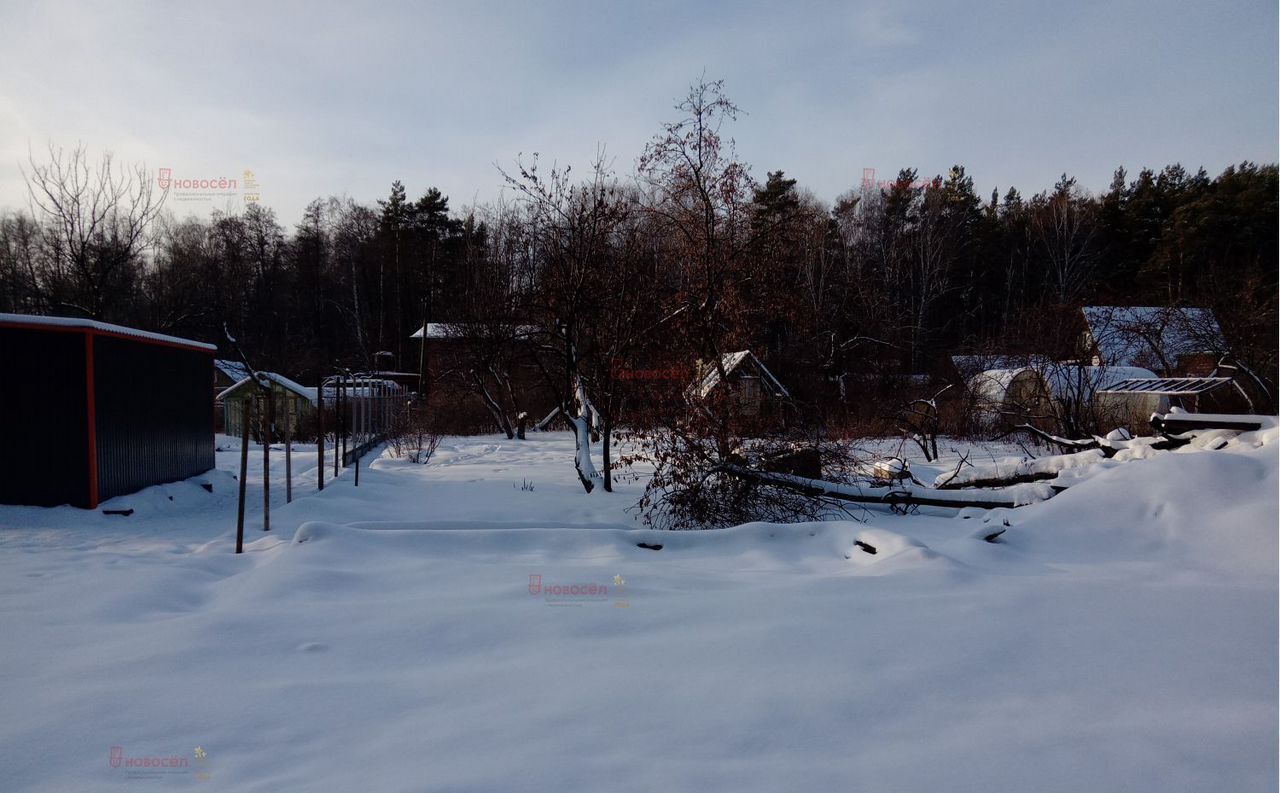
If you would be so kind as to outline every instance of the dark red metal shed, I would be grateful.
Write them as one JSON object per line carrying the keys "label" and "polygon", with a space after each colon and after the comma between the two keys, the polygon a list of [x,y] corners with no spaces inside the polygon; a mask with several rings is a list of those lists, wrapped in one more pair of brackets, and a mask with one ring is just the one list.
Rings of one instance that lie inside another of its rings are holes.
{"label": "dark red metal shed", "polygon": [[93,509],[102,501],[152,485],[194,476],[214,467],[213,414],[210,392],[215,346],[86,319],[0,314],[0,438],[0,503],[51,506],[67,504]]}

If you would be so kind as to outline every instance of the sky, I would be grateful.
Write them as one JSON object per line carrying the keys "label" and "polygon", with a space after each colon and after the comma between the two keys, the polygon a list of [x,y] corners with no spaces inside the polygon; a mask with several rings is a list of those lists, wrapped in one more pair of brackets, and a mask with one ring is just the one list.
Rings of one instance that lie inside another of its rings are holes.
{"label": "sky", "polygon": [[1212,175],[1236,161],[1277,161],[1277,6],[1274,0],[1212,2],[762,2],[609,2],[233,3],[123,2],[86,4],[0,0],[0,210],[28,207],[22,168],[48,158],[48,147],[76,147],[183,179],[235,179],[235,190],[193,188],[167,206],[179,215],[242,207],[251,192],[290,228],[313,198],[337,194],[372,204],[399,178],[413,198],[436,185],[456,208],[501,196],[501,167],[532,154],[584,170],[601,146],[623,176],[663,122],[679,118],[672,106],[700,76],[725,80],[725,91],[745,113],[726,130],[757,179],[780,168],[826,202],[859,184],[868,168],[883,180],[910,166],[926,177],[963,164],[983,194],[1013,185],[1027,195],[1049,187],[1065,172],[1093,191],[1105,190],[1116,167],[1204,166]]}

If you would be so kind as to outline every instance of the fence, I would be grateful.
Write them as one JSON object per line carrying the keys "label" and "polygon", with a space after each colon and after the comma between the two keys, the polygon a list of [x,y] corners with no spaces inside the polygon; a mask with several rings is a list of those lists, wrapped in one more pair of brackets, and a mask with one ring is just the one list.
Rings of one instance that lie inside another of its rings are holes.
{"label": "fence", "polygon": [[320,436],[324,437],[323,425],[326,415],[326,405],[332,412],[335,453],[335,476],[339,462],[342,467],[348,467],[386,438],[400,420],[407,400],[403,387],[393,381],[356,374],[325,378],[317,392],[319,413],[322,421]]}
{"label": "fence", "polygon": [[[393,381],[348,372],[324,379],[316,392],[317,488],[323,491],[328,437],[326,430],[326,407],[332,410],[334,478],[338,476],[340,468],[354,466],[354,485],[359,486],[359,459],[397,429],[407,409],[407,399],[403,388]],[[270,440],[278,434],[276,403],[279,398],[271,389],[262,389],[261,393],[243,401],[241,428],[241,454],[236,553],[243,553],[243,541],[248,449],[251,429],[256,417],[261,423],[258,432],[263,441],[263,531],[270,531]],[[295,424],[294,401],[285,398],[283,418],[286,474],[286,503],[292,501],[292,449]]]}

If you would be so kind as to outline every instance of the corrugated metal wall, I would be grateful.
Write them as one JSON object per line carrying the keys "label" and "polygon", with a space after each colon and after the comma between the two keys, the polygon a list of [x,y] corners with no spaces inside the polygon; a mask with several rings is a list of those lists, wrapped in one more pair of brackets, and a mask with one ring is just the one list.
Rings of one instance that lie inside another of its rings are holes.
{"label": "corrugated metal wall", "polygon": [[103,500],[155,484],[183,479],[206,471],[214,466],[213,409],[210,388],[213,376],[213,355],[209,352],[97,335],[94,350],[99,498]]}
{"label": "corrugated metal wall", "polygon": [[86,399],[85,337],[83,332],[61,332],[0,326],[0,503],[51,506],[66,504],[88,507],[88,425]]}

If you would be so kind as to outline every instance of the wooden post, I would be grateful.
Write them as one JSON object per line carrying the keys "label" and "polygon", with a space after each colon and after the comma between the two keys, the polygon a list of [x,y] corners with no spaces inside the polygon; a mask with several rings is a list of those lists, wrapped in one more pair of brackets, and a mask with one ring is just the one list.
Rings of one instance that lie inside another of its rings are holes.
{"label": "wooden post", "polygon": [[341,383],[339,382],[335,384],[335,398],[334,402],[335,412],[335,438],[334,461],[334,478],[336,479],[339,473],[340,453],[340,436],[342,424],[341,415],[342,392]]}
{"label": "wooden post", "polygon": [[286,473],[286,503],[291,503],[292,497],[292,468],[291,459],[293,408],[294,396],[285,396],[285,451]]}
{"label": "wooden post", "polygon": [[317,389],[317,446],[318,466],[317,470],[318,476],[318,490],[322,491],[324,487],[325,449],[326,442],[324,426],[323,377]]}
{"label": "wooden post", "polygon": [[269,388],[263,398],[264,402],[263,419],[264,430],[263,435],[263,455],[264,509],[263,532],[270,530],[270,466],[269,457],[274,418],[274,404],[272,392]]}
{"label": "wooden post", "polygon": [[252,399],[247,397],[244,402],[241,432],[241,439],[242,443],[240,459],[239,492],[237,518],[237,527],[236,554],[243,553],[244,517],[245,511],[248,447],[249,443]]}

